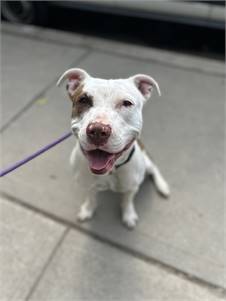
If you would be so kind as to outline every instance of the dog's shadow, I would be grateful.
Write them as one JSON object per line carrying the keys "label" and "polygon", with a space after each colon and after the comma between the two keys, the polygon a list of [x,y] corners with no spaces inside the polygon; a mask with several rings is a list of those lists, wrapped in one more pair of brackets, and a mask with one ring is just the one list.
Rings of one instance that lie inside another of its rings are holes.
{"label": "dog's shadow", "polygon": [[[139,290],[143,284],[138,282],[144,277],[142,269],[140,269],[136,259],[126,252],[124,252],[126,247],[136,250],[137,244],[141,243],[141,237],[136,233],[139,229],[142,220],[147,219],[152,206],[152,200],[154,187],[150,178],[147,178],[142,185],[136,197],[135,202],[136,209],[140,218],[136,228],[132,231],[128,230],[121,222],[120,205],[120,200],[121,194],[109,192],[103,192],[98,195],[100,204],[95,215],[91,221],[82,224],[90,233],[94,234],[94,238],[87,236],[83,248],[90,253],[90,258],[86,253],[80,258],[81,264],[84,268],[81,269],[83,279],[90,279],[90,272],[92,276],[91,282],[88,280],[81,292],[81,300],[88,298],[86,289],[88,290],[93,286],[98,287],[98,293],[96,289],[94,290],[97,295],[93,296],[99,300],[106,300],[106,295],[109,300],[115,299],[120,300],[124,300],[128,298],[129,285]],[[87,261],[91,261],[87,266]]]}

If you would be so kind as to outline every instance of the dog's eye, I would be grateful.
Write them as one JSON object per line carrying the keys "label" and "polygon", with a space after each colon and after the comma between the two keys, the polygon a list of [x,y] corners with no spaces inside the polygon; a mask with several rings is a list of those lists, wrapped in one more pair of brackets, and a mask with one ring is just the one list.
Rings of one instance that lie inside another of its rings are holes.
{"label": "dog's eye", "polygon": [[92,99],[86,95],[82,95],[78,100],[79,104],[84,105],[92,106]]}
{"label": "dog's eye", "polygon": [[123,100],[122,105],[122,106],[126,107],[130,107],[134,104],[130,101],[128,100]]}

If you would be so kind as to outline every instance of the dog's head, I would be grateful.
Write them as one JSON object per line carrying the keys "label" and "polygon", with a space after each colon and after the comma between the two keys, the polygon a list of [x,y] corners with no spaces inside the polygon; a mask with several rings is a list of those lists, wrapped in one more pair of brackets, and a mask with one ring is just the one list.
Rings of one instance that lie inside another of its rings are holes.
{"label": "dog's head", "polygon": [[141,74],[135,75],[126,79],[120,79],[108,80],[91,77],[85,70],[75,68],[67,70],[59,79],[57,85],[59,85],[62,81],[67,80],[67,91],[72,103],[72,116],[71,127],[74,134],[78,138],[82,151],[88,160],[91,171],[96,174],[104,174],[112,169],[116,161],[132,144],[139,134],[142,128],[142,108],[144,103],[151,95],[154,86],[160,95],[160,90],[156,81],[149,76]]}

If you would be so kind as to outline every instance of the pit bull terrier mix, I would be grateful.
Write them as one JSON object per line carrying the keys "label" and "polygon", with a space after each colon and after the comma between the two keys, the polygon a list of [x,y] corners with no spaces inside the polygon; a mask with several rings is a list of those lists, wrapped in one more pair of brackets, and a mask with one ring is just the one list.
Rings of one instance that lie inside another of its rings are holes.
{"label": "pit bull terrier mix", "polygon": [[121,204],[122,212],[122,221],[127,227],[132,228],[136,225],[138,218],[133,201],[138,190],[146,175],[151,175],[157,189],[163,196],[168,197],[170,193],[170,189],[157,167],[152,161],[143,147],[138,138],[142,128],[142,109],[144,104],[150,97],[155,87],[160,96],[160,90],[158,84],[152,77],[142,74],[135,75],[126,79],[115,79],[106,80],[92,77],[85,70],[74,68],[66,71],[59,79],[57,85],[66,80],[67,84],[66,88],[69,96],[72,102],[72,113],[71,128],[78,141],[72,152],[70,160],[72,166],[74,170],[76,181],[85,189],[87,193],[85,201],[82,205],[78,217],[80,221],[84,221],[92,217],[97,207],[96,193],[101,190],[109,189],[122,193],[122,200]]}

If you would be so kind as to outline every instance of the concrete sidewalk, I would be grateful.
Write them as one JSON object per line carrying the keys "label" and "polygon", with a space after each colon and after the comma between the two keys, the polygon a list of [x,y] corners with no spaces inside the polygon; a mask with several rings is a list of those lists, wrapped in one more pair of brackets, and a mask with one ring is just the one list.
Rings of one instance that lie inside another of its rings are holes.
{"label": "concrete sidewalk", "polygon": [[72,138],[1,180],[1,267],[0,300],[154,300],[224,300],[226,285],[225,265],[224,192],[224,64],[216,61],[131,45],[31,27],[19,27],[3,24],[2,33],[2,73],[1,166],[5,166],[22,158],[70,130],[70,104],[55,85],[57,77],[69,67],[81,67],[97,77],[116,78],[138,73],[148,73],[159,82],[163,95],[162,99],[155,97],[145,106],[143,139],[171,186],[172,196],[169,201],[162,200],[157,194],[149,181],[145,182],[135,202],[140,219],[135,231],[129,231],[121,225],[119,210],[119,195],[108,192],[100,194],[100,207],[94,219],[87,224],[79,224],[75,219],[82,199],[79,189],[74,183],[68,161],[74,142]]}

